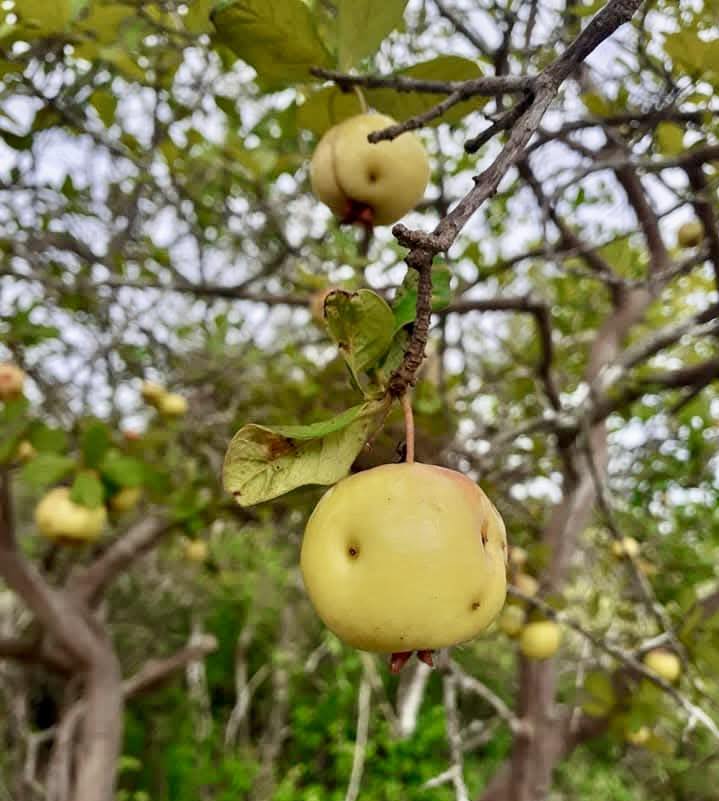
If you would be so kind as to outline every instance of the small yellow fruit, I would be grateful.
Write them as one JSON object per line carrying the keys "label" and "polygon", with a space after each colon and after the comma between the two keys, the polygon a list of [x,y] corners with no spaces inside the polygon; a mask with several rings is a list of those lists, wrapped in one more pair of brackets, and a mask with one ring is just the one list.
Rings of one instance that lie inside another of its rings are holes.
{"label": "small yellow fruit", "polygon": [[640,545],[636,539],[632,537],[625,537],[620,540],[614,540],[612,543],[612,552],[615,557],[620,558],[624,557],[637,558],[640,552]]}
{"label": "small yellow fruit", "polygon": [[632,537],[625,537],[622,542],[625,554],[631,558],[635,558],[639,555],[640,551],[640,546],[636,539]]}
{"label": "small yellow fruit", "polygon": [[703,241],[704,235],[704,229],[703,225],[700,221],[696,220],[684,224],[678,229],[677,236],[677,240],[680,247],[685,248],[697,247]]}
{"label": "small yellow fruit", "polygon": [[25,377],[24,371],[12,363],[6,362],[0,364],[0,401],[10,400],[18,397],[22,394],[24,385]]}
{"label": "small yellow fruit", "polygon": [[128,512],[136,507],[142,495],[142,488],[138,487],[126,487],[122,489],[110,499],[109,504],[112,510],[120,514]]}
{"label": "small yellow fruit", "polygon": [[517,546],[510,547],[509,558],[510,564],[518,568],[522,567],[527,563],[528,555],[526,550]]}
{"label": "small yellow fruit", "polygon": [[149,405],[157,406],[162,399],[166,394],[165,388],[160,384],[150,381],[143,381],[141,388],[141,396]]}
{"label": "small yellow fruit", "polygon": [[430,172],[427,154],[420,140],[412,133],[405,133],[393,140],[373,144],[367,141],[368,134],[395,125],[395,120],[384,115],[368,113],[352,117],[328,130],[318,144],[310,165],[310,176],[313,193],[338,216],[348,222],[360,221],[380,225],[390,224],[411,210],[422,198],[428,181]]}
{"label": "small yellow fruit", "polygon": [[189,540],[185,546],[185,557],[190,561],[201,563],[206,561],[208,554],[208,548],[206,543],[201,540]]}
{"label": "small yellow fruit", "polygon": [[167,393],[158,401],[158,411],[163,415],[169,417],[178,417],[183,415],[187,412],[188,406],[188,402],[183,396],[176,393]]}
{"label": "small yellow fruit", "polygon": [[21,462],[26,463],[32,460],[37,454],[36,450],[30,441],[24,440],[19,443],[16,452],[16,458],[20,460]]}
{"label": "small yellow fruit", "polygon": [[516,589],[523,594],[531,597],[537,594],[539,587],[539,582],[532,576],[526,573],[520,573],[515,576],[513,583]]}
{"label": "small yellow fruit", "polygon": [[521,631],[519,642],[519,646],[522,653],[529,658],[539,660],[547,659],[553,656],[559,648],[562,634],[559,625],[552,621],[529,622]]}
{"label": "small yellow fruit", "polygon": [[681,673],[681,663],[677,655],[670,651],[663,649],[654,649],[645,655],[643,661],[647,668],[668,682],[673,682],[677,680]]}
{"label": "small yellow fruit", "polygon": [[321,620],[339,637],[353,647],[383,653],[418,651],[450,646],[473,638],[493,621],[503,606],[506,590],[506,532],[501,517],[480,488],[464,474],[437,466],[416,463],[384,465],[347,477],[325,493],[309,519],[303,539],[300,562],[306,590]]}
{"label": "small yellow fruit", "polygon": [[508,637],[517,637],[521,631],[525,621],[526,613],[522,607],[513,604],[505,607],[500,616],[498,622],[498,626]]}
{"label": "small yellow fruit", "polygon": [[35,522],[40,532],[46,537],[53,540],[74,540],[79,542],[95,540],[100,535],[107,522],[107,511],[104,505],[91,508],[76,503],[70,499],[71,492],[69,488],[59,487],[51,490],[42,498],[35,510]]}
{"label": "small yellow fruit", "polygon": [[649,740],[651,736],[651,732],[649,728],[645,726],[641,726],[640,728],[634,731],[627,731],[625,734],[625,738],[631,745],[640,746],[646,744]]}

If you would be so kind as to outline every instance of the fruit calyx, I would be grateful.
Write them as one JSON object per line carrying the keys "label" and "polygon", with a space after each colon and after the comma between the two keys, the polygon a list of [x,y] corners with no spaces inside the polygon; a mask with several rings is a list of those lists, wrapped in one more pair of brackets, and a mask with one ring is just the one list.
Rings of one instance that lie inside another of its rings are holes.
{"label": "fruit calyx", "polygon": [[340,221],[343,224],[360,224],[368,229],[374,228],[374,209],[369,205],[365,203],[351,199],[347,199],[345,212]]}
{"label": "fruit calyx", "polygon": [[[390,671],[394,674],[398,674],[410,659],[414,651],[407,651],[405,652],[396,652],[391,655],[390,662]],[[430,649],[416,650],[418,660],[426,664],[431,668],[434,668],[433,655],[434,651]]]}

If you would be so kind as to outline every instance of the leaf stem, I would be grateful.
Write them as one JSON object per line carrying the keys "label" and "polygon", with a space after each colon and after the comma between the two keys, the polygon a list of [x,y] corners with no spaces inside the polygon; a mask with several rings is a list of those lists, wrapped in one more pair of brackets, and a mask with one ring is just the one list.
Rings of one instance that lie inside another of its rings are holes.
{"label": "leaf stem", "polygon": [[412,409],[410,392],[408,390],[401,398],[401,404],[404,416],[406,445],[406,456],[405,460],[407,464],[413,464],[415,460],[415,434],[413,413]]}

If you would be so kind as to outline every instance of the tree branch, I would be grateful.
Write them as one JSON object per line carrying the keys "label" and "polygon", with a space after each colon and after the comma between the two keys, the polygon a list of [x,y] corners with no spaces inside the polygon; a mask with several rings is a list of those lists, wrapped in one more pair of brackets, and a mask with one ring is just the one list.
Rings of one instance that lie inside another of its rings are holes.
{"label": "tree branch", "polygon": [[313,68],[309,71],[316,77],[332,81],[345,91],[354,86],[358,86],[370,89],[381,88],[391,89],[403,93],[410,92],[432,94],[451,94],[460,92],[465,100],[475,96],[494,96],[507,93],[521,93],[531,88],[534,79],[520,76],[484,77],[462,81],[444,81],[417,79],[402,76],[352,75],[320,68]]}
{"label": "tree branch", "polygon": [[139,557],[154,547],[161,538],[167,534],[172,524],[158,515],[150,515],[118,538],[91,564],[73,572],[66,583],[67,590],[82,603],[91,605],[96,602],[98,595],[121,573]]}

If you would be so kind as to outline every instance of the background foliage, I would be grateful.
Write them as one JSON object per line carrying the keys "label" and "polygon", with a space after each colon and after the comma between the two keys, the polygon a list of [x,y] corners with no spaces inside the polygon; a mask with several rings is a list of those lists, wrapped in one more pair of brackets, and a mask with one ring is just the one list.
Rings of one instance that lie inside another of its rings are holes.
{"label": "background foliage", "polygon": [[[0,357],[18,362],[30,375],[26,400],[0,405],[0,461],[11,468],[21,547],[56,585],[105,546],[62,550],[38,538],[31,509],[47,487],[65,481],[78,501],[93,506],[123,487],[143,487],[141,509],[113,519],[109,543],[158,510],[171,525],[162,543],[116,580],[102,609],[127,676],[152,656],[168,655],[204,631],[218,638],[215,652],[186,668],[184,679],[128,702],[118,798],[130,801],[262,799],[308,801],[345,798],[353,761],[359,686],[368,681],[372,696],[362,801],[454,799],[454,785],[424,786],[450,763],[442,677],[413,667],[397,680],[382,662],[347,649],[320,626],[303,593],[297,567],[301,529],[321,490],[304,487],[260,506],[240,510],[220,488],[221,461],[232,434],[249,422],[270,426],[309,424],[339,414],[359,401],[325,326],[311,322],[308,300],[325,287],[371,288],[390,299],[405,277],[404,251],[383,228],[367,243],[358,231],[338,226],[308,193],[307,162],[320,133],[360,109],[357,95],[308,75],[310,66],[450,81],[503,72],[534,75],[561,51],[602,3],[485,1],[476,3],[224,0],[209,17],[213,3],[13,0],[0,4]],[[628,367],[609,388],[607,503],[578,534],[563,592],[548,599],[596,637],[629,652],[663,632],[627,561],[611,557],[612,534],[632,535],[641,543],[640,573],[689,655],[679,691],[716,720],[719,716],[719,618],[700,614],[700,601],[716,591],[719,541],[716,372],[694,386],[651,384],[656,375],[717,358],[716,329],[690,322],[717,301],[712,250],[678,251],[674,231],[704,204],[717,213],[718,3],[653,0],[563,88],[535,141],[546,141],[531,167],[543,193],[536,195],[525,171],[512,170],[455,244],[434,287],[445,295],[434,318],[430,351],[415,392],[418,457],[476,475],[505,518],[512,544],[528,550],[530,573],[539,574],[552,556],[540,535],[562,493],[563,457],[558,429],[535,423],[552,415],[536,308],[545,309],[551,329],[553,380],[569,417],[586,404],[591,347],[619,292],[641,285],[655,292],[643,318],[629,333],[626,353],[687,320],[687,331]],[[558,661],[558,699],[606,721],[606,726],[557,765],[552,799],[711,799],[718,783],[717,741],[678,701],[644,680],[627,700],[612,683],[621,666],[579,633],[568,629]],[[69,691],[38,665],[0,667],[0,797],[45,799],[42,784],[50,746],[37,735],[57,723]],[[471,156],[462,147],[501,107],[501,99],[475,96],[421,132],[435,170],[425,203],[404,221],[428,231],[499,151],[503,134]],[[477,796],[511,752],[514,736],[493,705],[459,683],[466,786]],[[452,654],[464,676],[476,677],[513,709],[520,682],[515,644],[495,628]],[[639,172],[676,270],[654,285],[648,277],[652,254],[614,168],[623,159]],[[436,103],[435,95],[367,88],[369,105],[402,120]],[[138,386],[149,377],[188,397],[188,416],[168,421],[142,403]],[[396,460],[403,432],[396,412],[353,469]],[[2,635],[27,631],[30,615],[9,592],[1,592]],[[691,186],[680,157],[714,147],[703,164],[704,189]],[[187,539],[207,541],[210,555],[202,565],[186,560]],[[14,457],[20,441],[31,441],[38,455],[22,467]],[[645,725],[653,732],[644,747],[631,746],[625,736]],[[421,685],[421,706],[411,722],[407,689]],[[31,781],[22,771],[37,741],[38,771]],[[605,275],[586,257],[589,246],[611,272]],[[234,732],[230,723],[241,699],[248,702]],[[516,304],[497,308],[494,298],[514,298]]]}

